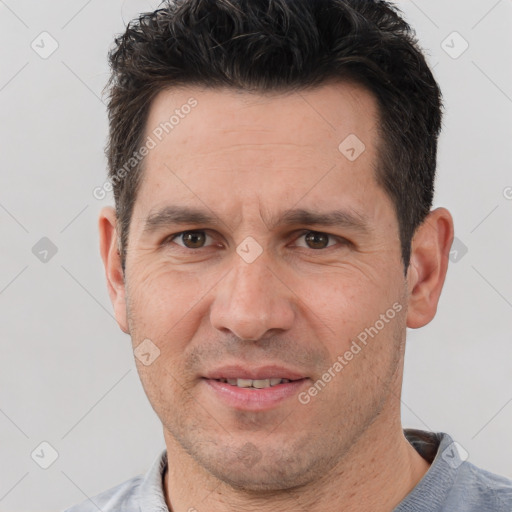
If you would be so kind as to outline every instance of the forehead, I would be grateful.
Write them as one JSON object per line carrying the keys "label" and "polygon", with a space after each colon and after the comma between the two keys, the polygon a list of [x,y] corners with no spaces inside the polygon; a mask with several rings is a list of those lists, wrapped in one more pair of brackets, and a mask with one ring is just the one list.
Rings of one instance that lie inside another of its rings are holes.
{"label": "forehead", "polygon": [[[211,88],[189,87],[171,88],[161,91],[152,102],[146,126],[146,135],[154,134],[160,143],[193,147],[196,142],[201,154],[213,148],[221,149],[232,144],[234,138],[236,142],[256,145],[268,142],[298,144],[323,149],[327,147],[337,149],[341,138],[352,133],[366,139],[367,146],[373,146],[378,116],[376,100],[370,91],[353,82],[329,82],[310,90],[274,93],[256,93],[228,88]],[[183,151],[178,151],[178,156],[182,155]]]}
{"label": "forehead", "polygon": [[144,175],[139,193],[147,210],[154,203],[176,200],[210,199],[214,193],[221,209],[235,194],[239,201],[250,203],[249,198],[271,213],[276,201],[296,201],[301,195],[308,194],[310,203],[316,206],[335,192],[340,198],[376,185],[374,175],[377,162],[378,110],[374,96],[363,87],[352,83],[332,82],[313,89],[283,93],[252,94],[245,91],[193,87],[171,88],[160,92],[152,102],[146,126],[144,140],[152,140],[154,146],[144,159]]}

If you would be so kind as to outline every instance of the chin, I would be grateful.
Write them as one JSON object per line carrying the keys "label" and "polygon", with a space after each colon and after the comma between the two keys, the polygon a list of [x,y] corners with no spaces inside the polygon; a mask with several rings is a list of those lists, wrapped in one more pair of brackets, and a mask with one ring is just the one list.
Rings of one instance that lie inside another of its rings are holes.
{"label": "chin", "polygon": [[211,453],[208,459],[201,458],[196,460],[217,479],[222,481],[233,488],[248,492],[260,493],[264,492],[269,493],[289,490],[306,485],[315,479],[315,475],[319,475],[319,469],[330,463],[315,457],[308,457],[294,450],[289,453],[283,453],[283,449],[275,450],[264,447],[259,448],[255,445],[248,442],[235,451],[224,452],[215,454]]}
{"label": "chin", "polygon": [[274,470],[268,468],[256,470],[255,468],[234,469],[227,470],[223,468],[216,472],[212,472],[216,478],[233,488],[246,492],[253,492],[259,496],[263,492],[267,493],[287,491],[307,484],[310,480],[304,472],[288,471],[285,474],[281,468],[274,468]]}

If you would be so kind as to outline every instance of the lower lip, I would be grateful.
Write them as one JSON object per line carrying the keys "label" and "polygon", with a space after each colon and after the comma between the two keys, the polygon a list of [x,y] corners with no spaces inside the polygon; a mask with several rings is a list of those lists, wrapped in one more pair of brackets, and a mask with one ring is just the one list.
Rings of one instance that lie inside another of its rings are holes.
{"label": "lower lip", "polygon": [[296,396],[302,388],[306,386],[309,379],[302,379],[261,389],[237,387],[226,383],[211,379],[203,379],[204,381],[220,400],[230,407],[241,410],[260,411],[270,409],[287,399]]}

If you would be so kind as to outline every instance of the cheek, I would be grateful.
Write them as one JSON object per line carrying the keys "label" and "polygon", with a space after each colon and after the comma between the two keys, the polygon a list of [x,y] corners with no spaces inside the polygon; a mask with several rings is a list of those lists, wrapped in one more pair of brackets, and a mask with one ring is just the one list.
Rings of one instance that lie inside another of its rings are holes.
{"label": "cheek", "polygon": [[133,265],[131,270],[128,292],[129,313],[132,337],[135,332],[137,338],[149,338],[166,350],[170,343],[174,349],[185,346],[197,328],[197,324],[206,312],[208,293],[219,278],[215,273],[211,272],[198,274],[199,272],[170,269],[168,263],[160,263]]}
{"label": "cheek", "polygon": [[365,352],[371,353],[385,349],[387,342],[381,347],[381,341],[394,339],[399,316],[397,309],[405,310],[402,297],[403,293],[391,273],[383,274],[380,280],[363,272],[345,271],[337,269],[323,275],[310,276],[308,279],[296,280],[297,293],[304,302],[303,312],[310,326],[317,332],[318,338],[327,348],[333,361],[351,347],[353,340],[362,340],[359,345],[364,346],[364,342],[380,341],[375,346]]}
{"label": "cheek", "polygon": [[339,271],[326,272],[322,275],[309,276],[309,278],[298,280],[296,284],[297,288],[297,293],[312,311],[321,318],[336,331],[340,326],[357,325],[366,319],[372,319],[387,302],[393,295],[380,289],[382,283],[377,284],[359,272],[349,271]]}

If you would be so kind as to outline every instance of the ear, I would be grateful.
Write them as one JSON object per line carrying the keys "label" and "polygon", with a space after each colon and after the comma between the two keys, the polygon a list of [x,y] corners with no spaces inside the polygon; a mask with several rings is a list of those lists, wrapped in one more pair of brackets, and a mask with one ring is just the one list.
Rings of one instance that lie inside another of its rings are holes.
{"label": "ear", "polygon": [[105,207],[100,211],[99,222],[100,251],[105,269],[108,290],[118,324],[122,331],[129,334],[127,319],[125,287],[124,277],[121,264],[120,253],[118,247],[117,216],[113,207]]}
{"label": "ear", "polygon": [[439,208],[430,212],[423,223],[418,227],[412,240],[410,265],[408,269],[407,280],[409,294],[407,323],[407,327],[418,328],[428,324],[435,316],[439,299],[445,279],[448,267],[449,255],[454,235],[453,220],[449,211],[444,208]]}

